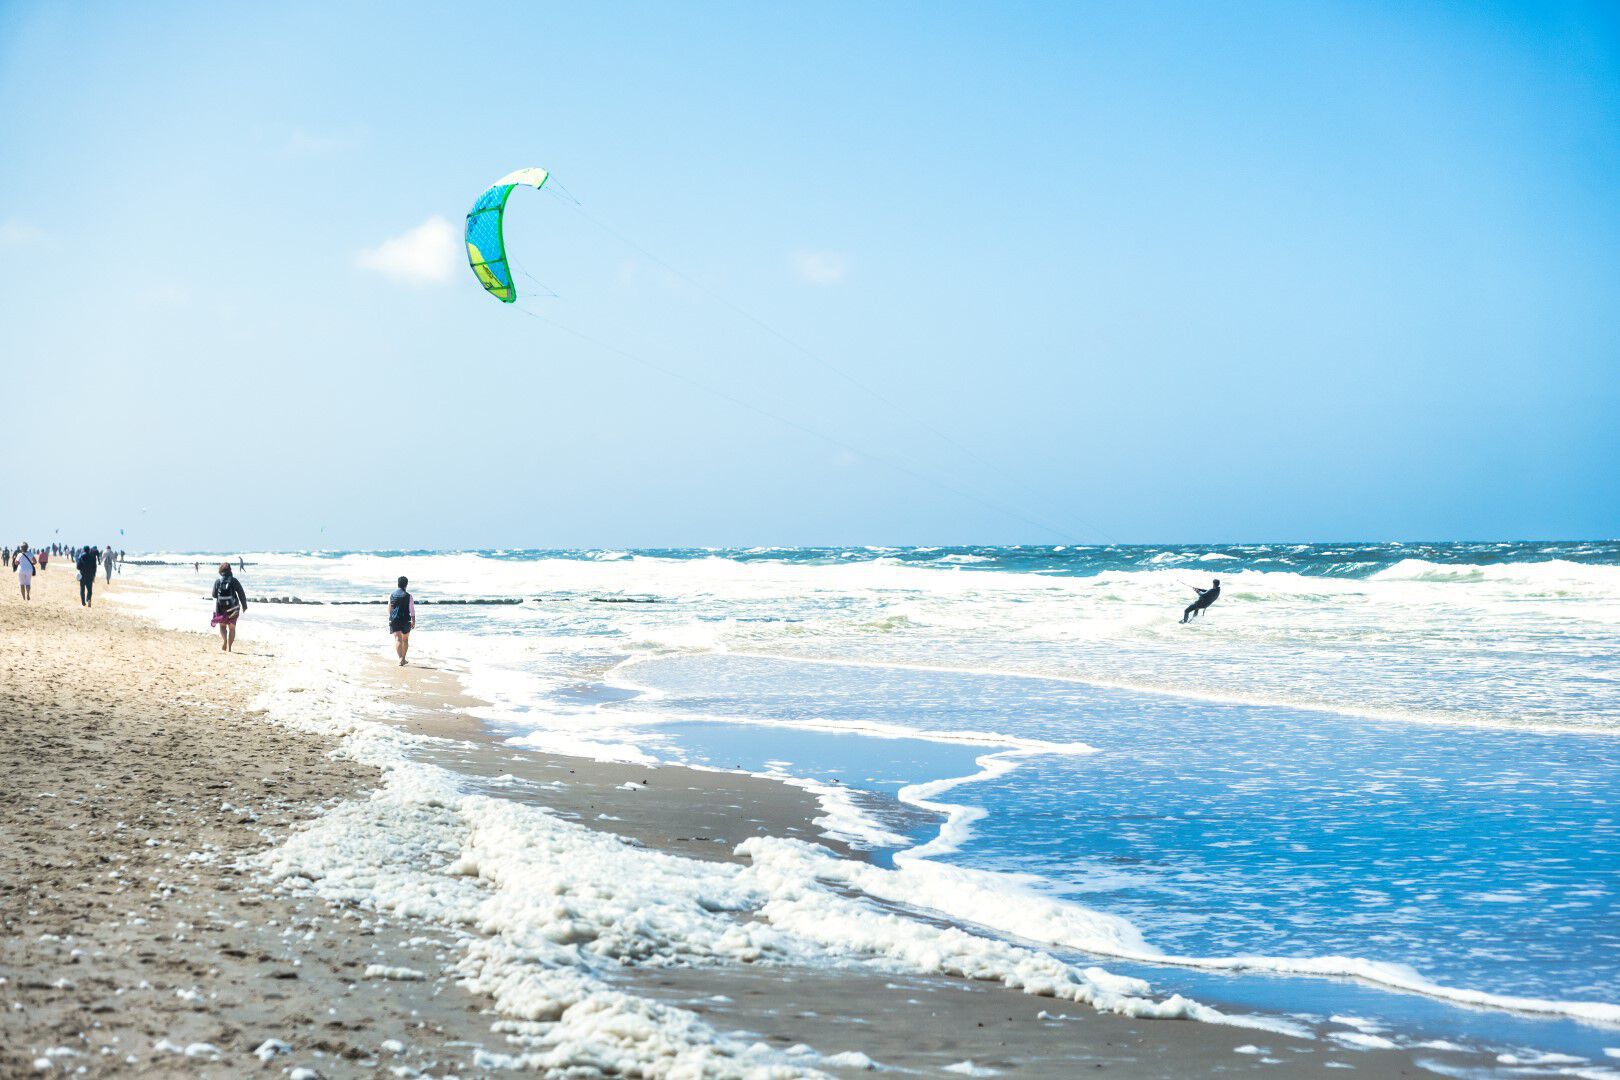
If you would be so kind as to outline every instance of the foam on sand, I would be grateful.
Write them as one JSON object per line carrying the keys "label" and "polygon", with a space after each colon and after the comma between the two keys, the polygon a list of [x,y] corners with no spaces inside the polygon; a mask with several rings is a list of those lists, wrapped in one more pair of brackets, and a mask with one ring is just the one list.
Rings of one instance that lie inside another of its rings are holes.
{"label": "foam on sand", "polygon": [[[997,981],[1007,986],[1130,1016],[1228,1020],[1218,1012],[1181,997],[1155,999],[1147,982],[1066,964],[1035,949],[906,916],[874,901],[913,894],[917,873],[882,870],[834,857],[824,849],[788,839],[758,838],[741,845],[748,864],[706,862],[648,850],[557,817],[542,808],[464,791],[454,774],[407,758],[414,737],[361,717],[368,706],[343,673],[307,650],[262,702],[275,720],[342,736],[342,754],[384,769],[384,785],[370,797],[339,804],[265,856],[262,865],[277,880],[333,900],[421,918],[462,931],[456,971],[467,987],[493,999],[512,1052],[482,1060],[487,1067],[570,1068],[755,1077],[806,1075],[813,1063],[717,1032],[694,1013],[615,990],[605,977],[621,967],[716,962],[864,965],[898,973],[945,974]],[[1128,946],[1138,944],[1127,924],[1098,915],[1087,934]]]}

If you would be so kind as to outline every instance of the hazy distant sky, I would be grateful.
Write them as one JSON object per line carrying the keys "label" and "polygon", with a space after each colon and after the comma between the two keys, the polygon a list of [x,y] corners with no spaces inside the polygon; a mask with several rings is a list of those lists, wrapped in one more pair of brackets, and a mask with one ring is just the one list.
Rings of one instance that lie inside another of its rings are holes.
{"label": "hazy distant sky", "polygon": [[[1620,536],[1620,23],[1614,5],[1334,4],[51,4],[0,2],[0,350],[5,452],[0,538],[103,542],[124,527],[128,548],[294,548],[1599,537]],[[479,191],[510,168],[547,167],[589,214],[686,275],[676,276],[553,196],[520,189],[509,207],[508,247],[551,297],[520,276],[530,316],[487,297],[460,259],[461,218]],[[643,365],[559,330],[546,319],[634,355]]]}

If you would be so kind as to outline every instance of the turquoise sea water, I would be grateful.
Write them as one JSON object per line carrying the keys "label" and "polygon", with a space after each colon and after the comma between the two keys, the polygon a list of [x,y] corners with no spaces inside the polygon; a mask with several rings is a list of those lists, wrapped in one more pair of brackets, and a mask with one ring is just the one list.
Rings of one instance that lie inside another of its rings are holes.
{"label": "turquoise sea water", "polygon": [[[1598,1058],[1620,1035],[1582,1010],[1620,1001],[1620,543],[1573,543],[1094,548],[967,548],[600,552],[249,554],[248,591],[327,603],[252,611],[380,647],[380,609],[333,603],[378,598],[405,572],[421,600],[502,599],[518,604],[423,606],[418,655],[461,671],[494,720],[539,748],[637,747],[652,756],[810,777],[873,793],[878,809],[913,785],[978,774],[986,754],[1009,764],[932,797],[984,813],[931,857],[1008,877],[1051,896],[1130,919],[1164,961],[1144,961],[1156,982],[1213,1000],[1319,1016],[1350,1012],[1389,1032],[1552,1049]],[[1202,621],[1181,626],[1180,607],[1218,575],[1224,596]],[[1534,1008],[1481,1008],[1481,997],[1527,999]],[[193,576],[189,564],[149,571],[180,585]]]}

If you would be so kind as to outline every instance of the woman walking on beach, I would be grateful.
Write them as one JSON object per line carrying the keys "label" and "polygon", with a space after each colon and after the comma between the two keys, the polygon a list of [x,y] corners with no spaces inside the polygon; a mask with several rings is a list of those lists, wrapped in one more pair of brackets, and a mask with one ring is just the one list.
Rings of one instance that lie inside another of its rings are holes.
{"label": "woman walking on beach", "polygon": [[31,589],[32,577],[35,570],[35,562],[29,551],[29,546],[25,541],[19,547],[14,557],[14,561],[20,587],[22,599],[26,601],[31,599]]}
{"label": "woman walking on beach", "polygon": [[219,567],[219,576],[213,586],[212,594],[216,607],[211,624],[219,628],[222,641],[222,651],[232,651],[236,634],[236,622],[247,605],[244,589],[239,579],[234,576],[229,562],[222,562]]}

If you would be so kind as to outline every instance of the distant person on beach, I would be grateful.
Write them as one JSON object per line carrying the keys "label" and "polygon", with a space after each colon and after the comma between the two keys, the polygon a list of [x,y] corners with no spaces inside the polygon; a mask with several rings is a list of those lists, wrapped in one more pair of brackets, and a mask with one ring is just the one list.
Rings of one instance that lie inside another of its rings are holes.
{"label": "distant person on beach", "polygon": [[35,562],[29,551],[29,546],[25,541],[19,547],[14,556],[14,563],[19,582],[22,599],[26,601],[31,599],[31,587],[32,579],[35,569]]}
{"label": "distant person on beach", "polygon": [[38,553],[36,567],[38,572],[43,573],[48,565],[49,555],[48,549],[41,549]]}
{"label": "distant person on beach", "polygon": [[220,628],[223,651],[232,651],[236,634],[236,623],[248,603],[240,579],[234,576],[229,562],[222,562],[219,567],[219,576],[213,586],[212,593],[216,607],[211,624]]}
{"label": "distant person on beach", "polygon": [[1214,579],[1212,587],[1208,590],[1191,587],[1198,595],[1198,599],[1186,607],[1181,622],[1186,624],[1192,617],[1200,615],[1212,605],[1220,597],[1220,579]]}
{"label": "distant person on beach", "polygon": [[112,550],[110,547],[102,557],[102,562],[105,568],[106,582],[110,584],[114,566],[115,558]]}
{"label": "distant person on beach", "polygon": [[239,555],[238,563],[238,567],[240,571],[245,572],[245,562],[243,558]]}
{"label": "distant person on beach", "polygon": [[98,568],[98,553],[90,546],[80,550],[76,560],[76,567],[78,574],[81,606],[92,607],[93,588]]}
{"label": "distant person on beach", "polygon": [[414,599],[407,590],[408,578],[402,575],[398,580],[397,588],[391,594],[389,600],[388,626],[395,639],[399,666],[406,666],[409,641],[409,636],[415,625]]}

